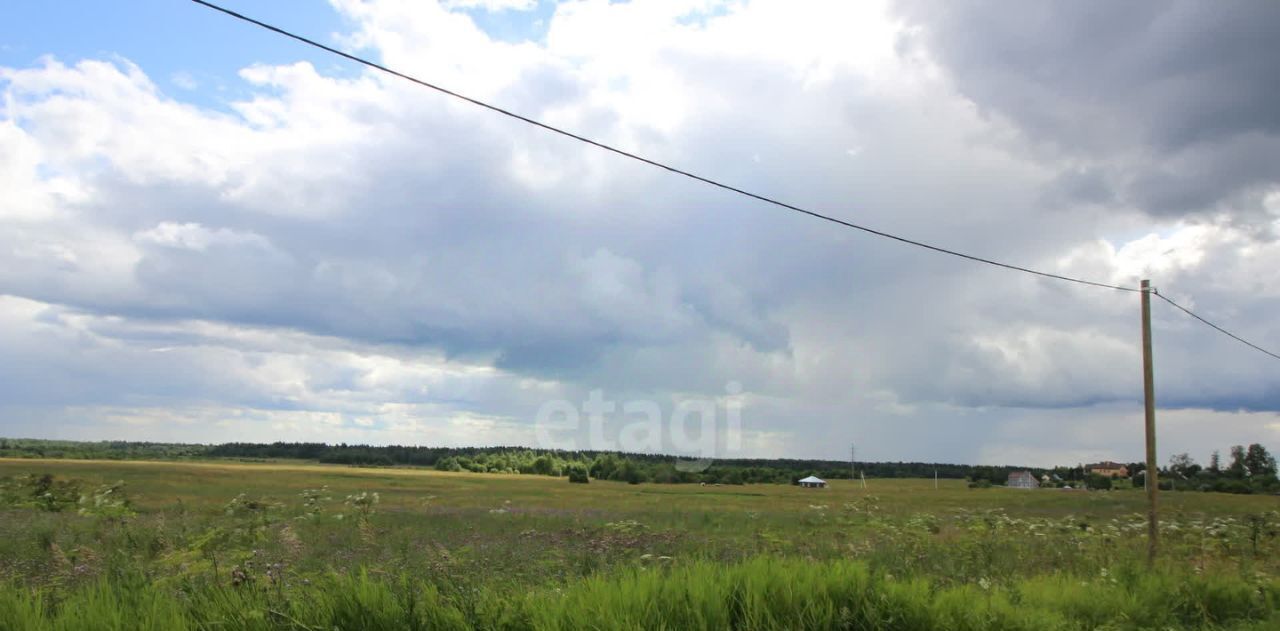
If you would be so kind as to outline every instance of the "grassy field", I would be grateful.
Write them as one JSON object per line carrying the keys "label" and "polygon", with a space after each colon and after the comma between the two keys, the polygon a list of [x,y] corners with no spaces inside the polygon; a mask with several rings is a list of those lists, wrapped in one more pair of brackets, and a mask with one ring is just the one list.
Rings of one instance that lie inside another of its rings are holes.
{"label": "grassy field", "polygon": [[1021,628],[1280,628],[1280,515],[1277,497],[1187,493],[1162,493],[1164,554],[1154,572],[1145,567],[1145,496],[1137,491],[1095,492],[966,488],[960,481],[869,480],[867,489],[846,480],[820,490],[777,485],[715,486],[567,482],[558,478],[450,473],[412,469],[361,469],[290,463],[261,464],[0,460],[0,477],[52,474],[55,480],[78,480],[89,496],[98,485],[122,481],[133,512],[0,507],[0,630],[56,628],[356,629],[365,628]]}

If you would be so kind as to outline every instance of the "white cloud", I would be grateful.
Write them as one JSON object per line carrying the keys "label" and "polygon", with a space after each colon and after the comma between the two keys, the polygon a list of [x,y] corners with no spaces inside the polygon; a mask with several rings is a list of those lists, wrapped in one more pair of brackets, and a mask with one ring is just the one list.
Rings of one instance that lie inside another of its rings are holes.
{"label": "white cloud", "polygon": [[209,229],[197,223],[187,223],[161,222],[152,228],[135,234],[133,239],[138,242],[183,249],[187,249],[203,252],[213,246],[247,246],[268,250],[272,248],[270,241],[261,235],[250,232],[241,232],[225,228]]}
{"label": "white cloud", "polygon": [[528,11],[536,8],[539,0],[445,0],[440,4],[449,9],[480,9],[491,12],[512,11]]}
{"label": "white cloud", "polygon": [[[168,96],[130,61],[47,61],[25,69],[0,69],[0,186],[0,314],[9,398],[0,397],[0,433],[54,426],[67,435],[200,439],[300,437],[348,441],[481,443],[523,441],[539,403],[603,387],[617,399],[723,396],[727,381],[745,384],[744,434],[750,454],[842,457],[850,441],[869,459],[1075,458],[1086,452],[1127,453],[1128,433],[1101,447],[1087,432],[1060,431],[1047,443],[1031,427],[1101,427],[1138,410],[1134,296],[1055,284],[882,241],[704,187],[375,73],[337,79],[307,63],[247,66],[235,79],[246,95],[219,112]],[[1278,339],[1273,310],[1280,293],[1280,249],[1266,237],[1277,215],[1215,207],[1214,213],[1156,221],[1119,201],[1047,196],[1067,166],[1044,161],[1020,128],[959,91],[937,55],[904,44],[915,32],[878,3],[694,2],[572,2],[556,7],[543,41],[497,42],[464,13],[410,0],[334,1],[352,28],[341,40],[405,71],[664,161],[837,216],[993,258],[1128,285],[1149,274],[1163,292],[1266,343]],[[1264,433],[1280,401],[1280,382],[1247,350],[1168,311],[1157,311],[1158,392],[1170,408],[1230,415],[1237,437]],[[1191,423],[1169,424],[1168,445],[1204,437]]]}

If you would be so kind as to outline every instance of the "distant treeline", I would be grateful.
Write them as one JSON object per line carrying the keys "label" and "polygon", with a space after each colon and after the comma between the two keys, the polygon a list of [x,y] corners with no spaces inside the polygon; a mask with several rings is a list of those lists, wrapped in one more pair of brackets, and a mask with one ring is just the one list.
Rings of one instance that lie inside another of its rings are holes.
{"label": "distant treeline", "polygon": [[1277,464],[1275,459],[1263,445],[1255,443],[1247,446],[1240,445],[1232,446],[1228,451],[1228,461],[1224,463],[1219,451],[1214,451],[1207,466],[1202,466],[1194,461],[1187,453],[1176,454],[1171,457],[1167,469],[1161,469],[1160,488],[1237,493],[1243,494],[1280,492],[1280,481],[1277,477]]}
{"label": "distant treeline", "polygon": [[[439,470],[562,476],[581,470],[592,478],[630,482],[747,484],[756,483],[790,483],[810,475],[831,479],[849,479],[853,470],[849,462],[824,460],[780,459],[716,459],[704,470],[698,470],[696,463],[668,455],[591,451],[540,450],[521,447],[468,447],[378,446],[313,443],[278,443],[269,444],[231,443],[211,447],[208,453],[211,457],[312,460],[325,463],[371,466],[391,466],[402,465],[431,467]],[[938,477],[961,479],[974,476],[1004,476],[1018,468],[910,462],[869,463],[856,463],[859,474],[871,477],[932,477],[936,470]]]}
{"label": "distant treeline", "polygon": [[[717,459],[702,471],[694,462],[667,455],[588,451],[539,450],[521,447],[468,447],[380,446],[314,443],[232,443],[209,445],[115,441],[93,442],[52,441],[28,439],[0,439],[0,456],[87,459],[284,459],[359,466],[409,466],[428,467],[440,470],[485,473],[513,473],[567,477],[576,472],[598,479],[630,482],[747,484],[752,483],[789,483],[812,474],[825,479],[849,479],[854,473],[848,461],[789,459]],[[982,479],[1003,482],[1011,471],[1027,467],[966,465],[916,462],[857,462],[858,474],[871,478],[917,478]],[[1044,469],[1031,469],[1040,476]]]}
{"label": "distant treeline", "polygon": [[[1224,462],[1220,452],[1214,451],[1207,466],[1200,466],[1187,452],[1171,456],[1167,465],[1159,469],[1159,487],[1164,490],[1218,492],[1240,494],[1280,494],[1280,481],[1277,477],[1277,462],[1264,445],[1254,443],[1247,446],[1239,445],[1229,447],[1229,461]],[[1042,481],[1042,486],[1085,488],[1100,490],[1144,488],[1146,469],[1145,462],[1124,463],[1127,475],[1122,477],[1113,477],[1090,473],[1084,465],[1071,468],[1057,467],[1048,472],[1047,481]]]}
{"label": "distant treeline", "polygon": [[88,459],[125,460],[176,460],[208,457],[209,445],[121,441],[106,441],[88,442],[53,440],[0,438],[0,457],[23,458]]}
{"label": "distant treeline", "polygon": [[[297,460],[357,466],[406,466],[427,467],[439,470],[561,476],[584,482],[589,478],[630,482],[751,484],[756,483],[788,484],[812,474],[825,479],[849,479],[855,470],[848,461],[791,459],[716,459],[705,470],[694,462],[667,455],[590,451],[539,450],[522,447],[472,447],[380,446],[314,443],[232,443],[209,445],[117,441],[83,442],[0,438],[0,457],[31,457],[85,459],[190,459]],[[1012,471],[1028,470],[1051,486],[1069,486],[1101,489],[1142,487],[1144,463],[1127,463],[1129,477],[1116,479],[1089,474],[1083,466],[1040,468],[911,462],[859,462],[855,464],[858,474],[871,478],[921,478],[968,479],[976,486],[1003,485]],[[1177,454],[1161,472],[1162,489],[1254,493],[1280,491],[1274,459],[1261,444],[1232,447],[1224,464],[1216,451],[1208,466],[1202,467],[1185,454]]]}

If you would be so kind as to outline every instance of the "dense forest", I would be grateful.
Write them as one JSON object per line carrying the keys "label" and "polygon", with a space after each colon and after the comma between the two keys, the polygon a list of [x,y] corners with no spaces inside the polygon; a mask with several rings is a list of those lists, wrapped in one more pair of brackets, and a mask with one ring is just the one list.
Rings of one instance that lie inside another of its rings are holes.
{"label": "dense forest", "polygon": [[[568,477],[576,472],[595,479],[632,482],[745,484],[752,483],[791,483],[810,474],[829,479],[849,479],[853,472],[848,461],[789,459],[727,459],[704,462],[690,461],[667,455],[587,451],[558,451],[511,447],[468,447],[382,446],[312,443],[232,443],[209,445],[130,442],[122,441],[82,442],[17,439],[0,439],[0,457],[34,457],[88,459],[189,459],[296,460],[359,466],[419,466],[441,470],[483,473],[514,473]],[[858,473],[870,478],[940,477],[946,479],[985,479],[1003,482],[1011,471],[1026,467],[969,465],[914,462],[857,462]]]}
{"label": "dense forest", "polygon": [[[788,484],[812,474],[825,479],[849,479],[855,471],[869,478],[919,478],[968,479],[974,487],[1003,484],[1013,470],[1028,470],[1051,486],[1104,489],[1141,487],[1145,468],[1142,463],[1128,463],[1130,478],[1111,479],[1089,474],[1083,466],[1044,468],[912,462],[858,462],[794,459],[720,459],[712,461],[690,461],[667,455],[587,451],[540,450],[521,447],[471,447],[381,446],[315,443],[230,443],[211,445],[115,441],[83,442],[0,438],[0,457],[96,459],[196,459],[293,460],[372,467],[411,466],[480,473],[511,473],[565,477],[572,481],[611,480],[633,483]],[[1231,462],[1222,466],[1216,452],[1209,466],[1201,467],[1185,454],[1176,455],[1161,473],[1161,488],[1244,493],[1279,491],[1275,461],[1263,446],[1256,445],[1231,447]]]}

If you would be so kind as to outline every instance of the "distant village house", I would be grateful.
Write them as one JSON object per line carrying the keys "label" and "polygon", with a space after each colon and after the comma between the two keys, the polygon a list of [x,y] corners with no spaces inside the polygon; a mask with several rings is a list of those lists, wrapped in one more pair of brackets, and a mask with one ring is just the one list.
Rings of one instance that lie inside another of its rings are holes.
{"label": "distant village house", "polygon": [[1122,464],[1110,461],[1104,461],[1098,463],[1087,465],[1086,469],[1088,473],[1114,478],[1129,477],[1128,467]]}
{"label": "distant village house", "polygon": [[1015,471],[1010,473],[1007,482],[1007,487],[1012,488],[1018,488],[1031,489],[1038,488],[1039,483],[1031,472],[1023,470],[1024,471]]}

